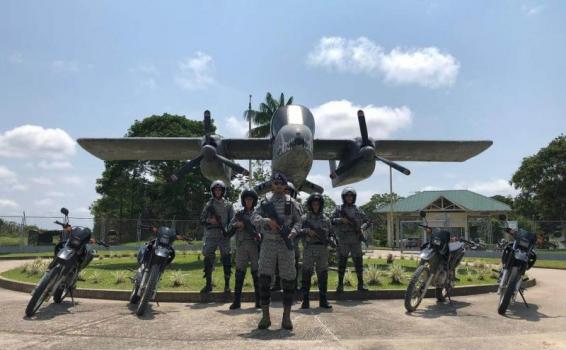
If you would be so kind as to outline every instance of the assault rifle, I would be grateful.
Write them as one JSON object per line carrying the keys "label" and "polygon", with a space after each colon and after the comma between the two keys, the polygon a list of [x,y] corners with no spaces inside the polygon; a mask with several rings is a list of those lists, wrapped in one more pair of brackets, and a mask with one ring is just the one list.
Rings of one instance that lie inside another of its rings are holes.
{"label": "assault rifle", "polygon": [[291,228],[285,224],[284,219],[279,216],[272,202],[265,202],[261,204],[262,212],[269,218],[277,222],[280,227],[279,234],[284,241],[286,246],[289,250],[293,250],[293,241],[288,238],[288,237],[291,232]]}
{"label": "assault rifle", "polygon": [[216,226],[220,229],[224,237],[226,237],[227,233],[224,226],[222,225],[221,216],[217,214],[216,210],[213,205],[214,204],[209,204],[206,208],[207,218],[213,218],[217,221],[218,225],[213,225],[213,227]]}
{"label": "assault rifle", "polygon": [[333,249],[334,247],[335,249],[336,245],[335,237],[329,234],[327,239],[326,237],[325,239],[325,230],[318,224],[313,223],[309,220],[305,220],[302,225],[302,227],[305,231],[312,230],[316,233],[316,238],[325,245],[330,245]]}
{"label": "assault rifle", "polygon": [[367,239],[364,235],[362,231],[368,225],[360,225],[358,221],[354,218],[351,217],[343,207],[342,207],[340,212],[340,216],[348,221],[348,225],[350,225],[354,227],[355,232],[358,237],[360,241],[367,244]]}
{"label": "assault rifle", "polygon": [[[245,215],[245,210],[239,210],[235,215],[235,219],[241,222],[245,225],[243,229],[247,232],[255,239],[259,241],[260,240],[260,236],[256,230],[255,226],[251,223],[250,218]],[[230,237],[236,233],[237,229],[236,227],[232,227],[232,229],[228,232],[227,236]]]}

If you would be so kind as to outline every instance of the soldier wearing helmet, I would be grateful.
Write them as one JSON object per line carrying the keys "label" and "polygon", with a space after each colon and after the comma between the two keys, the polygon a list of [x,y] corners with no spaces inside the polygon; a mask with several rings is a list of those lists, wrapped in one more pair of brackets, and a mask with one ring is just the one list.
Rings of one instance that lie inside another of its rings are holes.
{"label": "soldier wearing helmet", "polygon": [[258,325],[258,329],[267,329],[271,324],[269,309],[271,298],[270,284],[277,267],[279,271],[283,293],[283,316],[281,326],[285,329],[292,329],[293,325],[290,317],[295,289],[296,270],[294,264],[294,252],[291,242],[301,229],[301,218],[299,204],[284,192],[288,180],[284,174],[275,172],[271,177],[272,196],[263,200],[257,211],[258,216],[254,216],[253,222],[256,227],[260,228],[263,240],[261,245],[259,261],[260,302],[262,310],[262,318]]}
{"label": "soldier wearing helmet", "polygon": [[305,236],[304,241],[305,245],[303,253],[302,286],[303,300],[301,308],[307,310],[310,306],[309,297],[312,275],[316,264],[319,293],[319,307],[328,309],[332,308],[327,299],[328,265],[328,244],[333,234],[330,220],[323,214],[324,200],[321,194],[317,193],[312,193],[307,200],[308,212],[302,216],[302,229],[301,233]]}
{"label": "soldier wearing helmet", "polygon": [[341,196],[343,204],[335,209],[331,219],[333,225],[334,225],[338,243],[337,253],[338,263],[338,281],[337,292],[342,292],[344,288],[343,281],[348,257],[351,253],[355,268],[358,282],[357,291],[368,291],[363,282],[363,262],[361,245],[363,237],[360,230],[363,224],[367,224],[368,219],[364,212],[355,205],[356,197],[356,191],[351,187],[347,187],[343,189]]}
{"label": "soldier wearing helmet", "polygon": [[230,241],[226,231],[226,227],[233,217],[233,208],[231,203],[224,198],[226,191],[226,186],[222,181],[216,180],[211,184],[210,188],[212,196],[203,209],[200,219],[205,228],[205,234],[204,243],[202,251],[204,258],[204,276],[206,280],[206,284],[200,293],[207,293],[212,291],[212,274],[215,257],[216,248],[220,249],[221,259],[223,265],[225,285],[224,292],[230,292],[229,286],[231,271]]}
{"label": "soldier wearing helmet", "polygon": [[234,300],[229,309],[239,309],[241,306],[241,295],[248,263],[250,264],[251,272],[255,294],[255,307],[260,308],[259,299],[258,265],[260,236],[255,227],[251,222],[253,218],[255,207],[258,201],[258,194],[252,189],[245,189],[240,195],[242,210],[238,211],[232,219],[228,227],[229,235],[235,234],[236,240],[236,263]]}

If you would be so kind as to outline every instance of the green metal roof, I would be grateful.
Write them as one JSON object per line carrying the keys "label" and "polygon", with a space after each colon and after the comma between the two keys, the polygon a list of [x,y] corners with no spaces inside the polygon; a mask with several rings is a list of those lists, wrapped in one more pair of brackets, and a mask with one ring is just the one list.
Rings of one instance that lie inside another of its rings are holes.
{"label": "green metal roof", "polygon": [[[467,211],[477,212],[482,211],[511,211],[510,206],[494,199],[466,190],[446,190],[442,191],[426,191],[418,192],[406,198],[401,199],[393,204],[393,212],[417,212],[424,209],[441,197],[443,197]],[[390,212],[389,204],[383,204],[376,210],[383,213]]]}

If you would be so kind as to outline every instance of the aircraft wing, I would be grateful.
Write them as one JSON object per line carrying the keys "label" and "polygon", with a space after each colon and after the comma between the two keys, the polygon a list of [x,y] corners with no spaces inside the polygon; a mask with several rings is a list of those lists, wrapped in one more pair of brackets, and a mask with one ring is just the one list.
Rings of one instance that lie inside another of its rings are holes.
{"label": "aircraft wing", "polygon": [[221,143],[225,156],[231,159],[247,159],[270,160],[272,159],[272,147],[271,140],[266,138],[247,138],[245,139],[223,139]]}
{"label": "aircraft wing", "polygon": [[[430,140],[374,140],[375,150],[375,154],[384,158],[394,161],[424,161],[447,162],[462,162],[482,152],[492,145],[492,141],[452,141]],[[339,140],[325,139],[314,139],[314,151],[313,158],[319,160],[338,160],[346,158],[351,148],[356,146],[354,140],[350,139]]]}
{"label": "aircraft wing", "polygon": [[83,138],[76,140],[80,145],[91,154],[103,160],[185,160],[197,157],[201,152],[201,137],[190,138],[186,137],[128,137],[124,138]]}

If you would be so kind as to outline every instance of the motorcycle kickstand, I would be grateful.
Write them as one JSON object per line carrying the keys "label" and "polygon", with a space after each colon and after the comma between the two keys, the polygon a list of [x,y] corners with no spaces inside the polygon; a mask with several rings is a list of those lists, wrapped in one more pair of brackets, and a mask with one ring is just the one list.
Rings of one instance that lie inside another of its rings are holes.
{"label": "motorcycle kickstand", "polygon": [[160,306],[158,299],[158,296],[156,292],[155,298],[155,302],[158,307]]}
{"label": "motorcycle kickstand", "polygon": [[73,294],[73,288],[70,288],[69,290],[69,294],[70,294],[73,306],[74,308],[76,305]]}
{"label": "motorcycle kickstand", "polygon": [[519,292],[521,296],[523,301],[526,308],[530,308],[529,307],[528,303],[527,303],[525,298],[523,292],[524,289],[520,288],[519,291]]}

